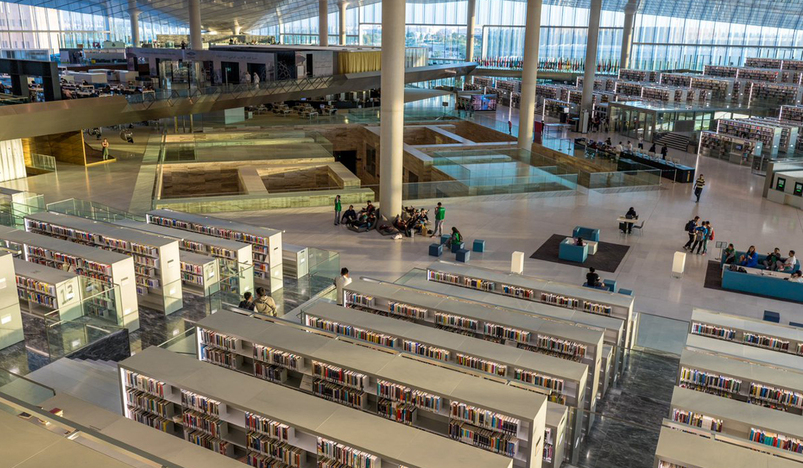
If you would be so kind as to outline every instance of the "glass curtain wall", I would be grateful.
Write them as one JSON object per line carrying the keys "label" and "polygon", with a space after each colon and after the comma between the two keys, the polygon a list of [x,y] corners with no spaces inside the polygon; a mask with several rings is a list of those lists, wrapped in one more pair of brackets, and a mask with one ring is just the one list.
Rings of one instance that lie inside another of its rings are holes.
{"label": "glass curtain wall", "polygon": [[[4,2],[0,2],[0,50],[39,49],[48,51],[52,54],[58,53],[60,48],[72,48],[82,44],[85,48],[107,40],[131,42],[130,23],[127,14],[121,14],[119,18],[101,14],[95,14],[47,8]],[[144,14],[140,18],[140,38],[144,41],[156,40],[156,34],[188,34],[188,27],[162,21]]]}

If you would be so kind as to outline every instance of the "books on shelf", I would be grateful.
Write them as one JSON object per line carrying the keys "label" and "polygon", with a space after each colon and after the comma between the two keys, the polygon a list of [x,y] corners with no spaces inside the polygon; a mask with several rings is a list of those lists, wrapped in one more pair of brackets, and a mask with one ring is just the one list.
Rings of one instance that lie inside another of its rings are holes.
{"label": "books on shelf", "polygon": [[287,368],[276,365],[267,364],[256,360],[253,362],[254,376],[273,382],[285,382],[287,379]]}
{"label": "books on shelf", "polygon": [[224,367],[235,370],[239,369],[238,368],[239,355],[232,352],[228,352],[224,350],[206,345],[202,345],[200,348],[200,359]]}
{"label": "books on shelf", "polygon": [[208,416],[192,410],[184,410],[182,417],[183,423],[185,430],[190,429],[204,432],[215,438],[221,438],[225,433],[227,426],[219,418],[211,418]]}
{"label": "books on shelf", "polygon": [[759,347],[771,349],[779,351],[788,352],[790,343],[787,341],[768,336],[745,332],[743,335],[743,343]]}
{"label": "books on shelf", "polygon": [[522,382],[550,389],[559,393],[563,391],[564,387],[564,380],[545,376],[536,372],[515,368],[514,367],[513,378]]}
{"label": "books on shelf", "polygon": [[[380,463],[379,458],[373,455],[330,440],[319,437],[317,439],[317,453],[319,457],[324,457],[337,462],[341,463],[347,467],[354,468],[380,468]],[[329,465],[334,467],[335,465]]]}
{"label": "books on shelf", "polygon": [[604,304],[600,304],[587,301],[584,301],[583,308],[584,311],[602,315],[612,315],[612,307]]}
{"label": "books on shelf", "polygon": [[317,361],[312,361],[312,371],[313,375],[334,383],[337,383],[361,390],[367,387],[369,382],[368,376],[360,373],[327,364]]}
{"label": "books on shelf", "polygon": [[489,322],[485,322],[483,332],[487,335],[506,340],[512,340],[517,342],[528,343],[530,340],[531,332],[520,330],[513,328],[495,324]]}
{"label": "books on shelf", "polygon": [[431,411],[436,412],[440,411],[441,405],[441,397],[407,387],[406,386],[383,380],[377,380],[377,396],[386,399],[411,404],[417,407]]}
{"label": "books on shelf", "polygon": [[392,420],[411,426],[416,422],[417,407],[414,405],[380,398],[377,403],[377,414]]}
{"label": "books on shelf", "polygon": [[314,379],[312,386],[312,390],[314,394],[328,400],[333,401],[350,406],[358,408],[364,408],[367,403],[367,398],[365,392],[351,387],[347,385],[338,384],[327,380],[318,379]]}
{"label": "books on shelf", "polygon": [[682,367],[680,374],[680,380],[681,384],[685,384],[696,390],[717,390],[732,394],[739,393],[742,384],[741,380],[723,376],[708,372]]}
{"label": "books on shelf", "polygon": [[569,308],[578,308],[581,302],[577,299],[555,294],[542,292],[540,296],[540,301],[549,304],[557,305]]}
{"label": "books on shelf", "polygon": [[496,287],[494,282],[477,279],[468,277],[464,277],[463,282],[466,287],[487,291],[494,291]]}
{"label": "books on shelf", "polygon": [[412,353],[447,362],[450,360],[451,352],[447,350],[427,345],[425,345],[409,340],[403,340],[403,350]]}
{"label": "books on shelf", "polygon": [[165,383],[127,370],[124,373],[126,385],[162,398],[165,398]]}
{"label": "books on shelf", "polygon": [[514,435],[517,434],[520,426],[520,420],[509,417],[487,410],[479,408],[459,402],[453,401],[450,405],[450,417],[456,419],[467,422],[479,427],[490,429]]}
{"label": "books on shelf", "polygon": [[472,331],[478,331],[478,321],[476,320],[444,313],[436,312],[435,315],[435,323],[437,324],[444,325],[449,327]]}
{"label": "books on shelf", "polygon": [[536,348],[547,351],[553,352],[571,357],[577,360],[581,360],[585,357],[587,350],[587,346],[568,340],[560,339],[545,335],[538,334],[536,341]]}
{"label": "books on shelf", "polygon": [[373,308],[375,305],[375,301],[373,297],[367,296],[362,295],[354,293],[348,293],[346,296],[346,300],[347,304],[354,304],[362,306],[369,307]]}
{"label": "books on shelf", "polygon": [[307,315],[305,321],[307,326],[358,339],[389,347],[394,347],[398,344],[399,338],[367,330],[349,325],[345,325],[335,322]]}
{"label": "books on shelf", "polygon": [[181,402],[183,406],[187,407],[212,416],[219,416],[221,403],[213,399],[185,390],[181,390]]}
{"label": "books on shelf", "polygon": [[283,441],[288,441],[294,437],[294,429],[289,426],[249,412],[245,412],[245,419],[246,427],[249,431],[264,435]]}
{"label": "books on shelf", "polygon": [[388,305],[388,311],[393,314],[398,315],[424,320],[426,320],[428,313],[428,309],[416,307],[403,303],[390,301]]}
{"label": "books on shelf", "polygon": [[456,356],[456,363],[462,366],[501,376],[505,376],[507,372],[507,366],[499,364],[495,362],[473,356],[457,353]]}
{"label": "books on shelf", "polygon": [[162,432],[173,433],[174,425],[172,421],[159,416],[145,410],[130,407],[127,412],[129,418],[143,424],[162,431]]}
{"label": "books on shelf", "polygon": [[229,455],[229,443],[220,439],[214,437],[202,431],[198,430],[191,431],[186,429],[184,431],[184,436],[185,440],[200,446],[224,455]]}
{"label": "books on shelf", "polygon": [[127,406],[152,413],[163,418],[168,419],[173,416],[173,403],[135,388],[128,388],[126,391],[126,402]]}
{"label": "books on shelf", "polygon": [[437,281],[447,283],[456,284],[460,284],[460,279],[459,275],[429,270],[428,273],[428,279],[432,281]]}
{"label": "books on shelf", "polygon": [[701,428],[709,429],[716,432],[721,432],[723,424],[722,420],[714,418],[690,411],[673,410],[673,419],[674,421]]}
{"label": "books on shelf", "polygon": [[780,405],[786,407],[791,407],[803,409],[803,395],[797,392],[784,389],[775,388],[770,386],[754,383],[750,383],[749,393],[750,402],[756,402],[759,404],[767,403]]}
{"label": "books on shelf", "polygon": [[726,340],[734,340],[736,336],[736,331],[732,329],[694,322],[692,325],[692,333],[702,335],[709,336]]}
{"label": "books on shelf", "polygon": [[201,328],[198,328],[198,332],[202,343],[229,350],[235,350],[239,349],[239,339],[232,337],[209,330]]}
{"label": "books on shelf", "polygon": [[803,453],[803,444],[800,440],[755,428],[751,428],[749,438],[751,441],[770,446],[797,453]]}
{"label": "books on shelf", "polygon": [[292,369],[298,369],[303,366],[303,357],[264,346],[255,344],[253,353],[254,359],[264,362],[273,364]]}
{"label": "books on shelf", "polygon": [[468,423],[463,421],[451,421],[449,425],[449,434],[453,439],[485,449],[493,452],[506,455],[510,457],[514,457],[517,450],[517,440],[511,434],[507,434],[487,429],[475,427]]}

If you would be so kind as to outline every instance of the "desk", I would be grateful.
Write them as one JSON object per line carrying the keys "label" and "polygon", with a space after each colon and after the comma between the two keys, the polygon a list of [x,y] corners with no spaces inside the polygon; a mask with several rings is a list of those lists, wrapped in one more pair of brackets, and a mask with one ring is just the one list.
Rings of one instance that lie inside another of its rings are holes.
{"label": "desk", "polygon": [[690,183],[694,182],[694,168],[661,159],[653,159],[642,153],[634,152],[625,150],[621,154],[618,164],[618,170],[622,171],[639,169],[632,163],[644,165],[661,170],[661,176],[680,183]]}
{"label": "desk", "polygon": [[626,223],[635,224],[639,221],[638,220],[637,218],[629,219],[631,218],[621,217],[621,216],[617,218],[617,221],[621,223]]}

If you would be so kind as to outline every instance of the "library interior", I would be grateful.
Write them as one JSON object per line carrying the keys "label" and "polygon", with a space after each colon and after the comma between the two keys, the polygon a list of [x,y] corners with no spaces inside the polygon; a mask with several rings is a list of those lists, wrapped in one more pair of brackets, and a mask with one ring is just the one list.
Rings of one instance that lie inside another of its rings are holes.
{"label": "library interior", "polygon": [[803,275],[796,251],[803,253],[803,0],[230,0],[49,0],[0,0],[0,467],[273,468],[803,468]]}

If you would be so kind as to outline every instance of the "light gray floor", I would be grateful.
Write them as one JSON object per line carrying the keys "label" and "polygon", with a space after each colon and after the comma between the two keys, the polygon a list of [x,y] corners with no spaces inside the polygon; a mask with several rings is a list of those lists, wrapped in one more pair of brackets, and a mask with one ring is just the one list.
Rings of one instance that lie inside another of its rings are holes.
{"label": "light gray floor", "polygon": [[77,360],[61,358],[29,374],[27,378],[33,380],[56,390],[57,394],[64,393],[94,404],[117,414],[121,414],[121,407],[120,384],[116,362],[105,361]]}

